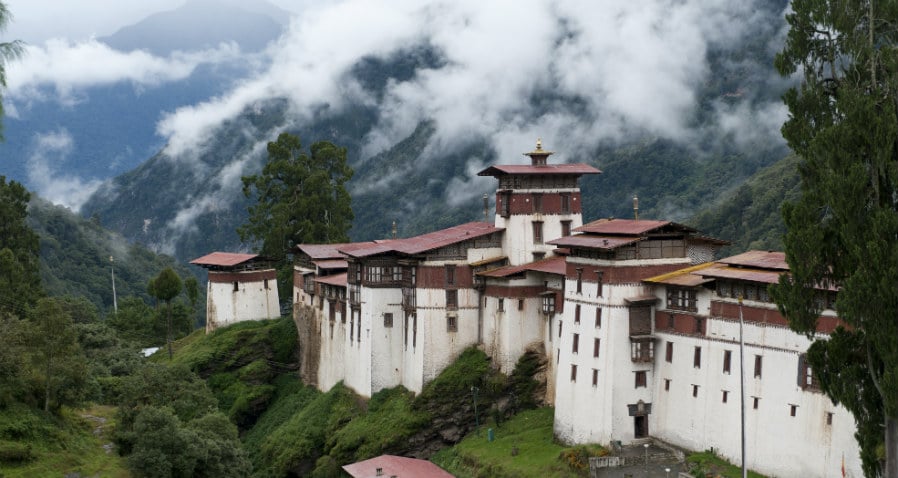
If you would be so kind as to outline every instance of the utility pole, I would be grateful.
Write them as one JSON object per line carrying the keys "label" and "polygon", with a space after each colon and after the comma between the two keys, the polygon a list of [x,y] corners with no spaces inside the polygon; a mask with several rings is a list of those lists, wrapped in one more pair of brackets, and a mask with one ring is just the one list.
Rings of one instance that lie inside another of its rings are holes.
{"label": "utility pole", "polygon": [[110,255],[109,260],[110,260],[111,268],[112,289],[113,295],[114,310],[117,315],[118,310],[117,307],[117,298],[115,285],[114,266],[114,259],[112,255]]}

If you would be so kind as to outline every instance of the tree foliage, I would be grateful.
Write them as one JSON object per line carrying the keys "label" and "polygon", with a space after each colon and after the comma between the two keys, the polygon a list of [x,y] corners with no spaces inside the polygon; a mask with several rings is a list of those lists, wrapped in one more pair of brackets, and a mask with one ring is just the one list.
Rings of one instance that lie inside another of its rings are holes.
{"label": "tree foliage", "polygon": [[39,244],[38,237],[26,223],[30,195],[23,185],[15,181],[7,182],[5,176],[0,176],[0,311],[14,314],[23,317],[26,310],[33,305],[42,294],[38,265],[39,261]]}
{"label": "tree foliage", "polygon": [[898,2],[819,0],[794,0],[787,19],[791,28],[783,51],[777,56],[776,66],[783,75],[802,73],[803,83],[783,96],[791,114],[782,131],[790,147],[800,156],[801,196],[782,208],[787,231],[784,242],[791,273],[773,291],[776,301],[794,329],[813,337],[822,304],[815,289],[838,286],[837,313],[848,327],[812,344],[808,359],[828,396],[846,406],[856,417],[865,475],[874,476],[881,471],[874,448],[882,442],[886,447],[886,476],[898,476],[898,279],[898,48]]}
{"label": "tree foliage", "polygon": [[172,300],[180,294],[183,289],[183,283],[181,279],[175,271],[171,267],[167,267],[157,276],[148,283],[148,292],[157,299],[165,303],[166,319],[166,341],[168,349],[169,358],[171,359],[173,355],[172,344],[173,337],[172,314]]}
{"label": "tree foliage", "polygon": [[282,133],[275,142],[268,142],[268,159],[260,174],[242,177],[244,195],[256,201],[249,209],[248,221],[237,230],[242,241],[258,244],[258,253],[272,258],[278,263],[280,292],[282,297],[290,297],[289,288],[284,287],[292,277],[292,270],[286,259],[295,245],[305,243],[327,243],[346,242],[353,218],[350,196],[344,184],[352,178],[353,171],[347,164],[346,149],[325,141],[313,142],[308,153],[303,151],[298,137],[288,133]]}
{"label": "tree foliage", "polygon": [[[6,84],[5,65],[7,61],[17,58],[22,54],[23,50],[21,41],[13,41],[11,42],[0,42],[0,89],[4,88]],[[0,1],[0,34],[4,31],[8,23],[11,18],[11,14],[4,3]],[[0,94],[0,119],[2,119],[3,113],[3,109],[2,94]],[[2,121],[0,121],[0,140],[3,140],[2,129]]]}
{"label": "tree foliage", "polygon": [[28,329],[27,342],[43,391],[43,410],[49,412],[51,403],[56,407],[65,404],[78,403],[86,376],[86,365],[77,340],[77,333],[71,316],[67,310],[63,309],[61,301],[51,298],[44,298],[39,300],[32,314],[32,326]]}

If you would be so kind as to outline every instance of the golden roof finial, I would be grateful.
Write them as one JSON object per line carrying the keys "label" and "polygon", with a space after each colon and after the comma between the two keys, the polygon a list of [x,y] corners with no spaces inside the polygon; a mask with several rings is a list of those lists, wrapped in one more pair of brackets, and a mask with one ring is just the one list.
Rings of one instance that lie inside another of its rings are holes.
{"label": "golden roof finial", "polygon": [[536,144],[536,151],[540,151],[542,150],[541,139],[542,138],[538,138]]}

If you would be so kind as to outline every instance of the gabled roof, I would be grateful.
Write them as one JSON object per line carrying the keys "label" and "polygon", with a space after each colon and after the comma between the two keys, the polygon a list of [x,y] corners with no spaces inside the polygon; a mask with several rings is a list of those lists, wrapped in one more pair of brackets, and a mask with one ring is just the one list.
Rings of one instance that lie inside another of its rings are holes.
{"label": "gabled roof", "polygon": [[339,250],[349,256],[360,258],[391,252],[413,255],[484,236],[505,230],[485,222],[471,222],[464,224],[410,238],[376,242],[366,247],[344,248]]}
{"label": "gabled roof", "polygon": [[504,267],[479,273],[478,275],[488,277],[506,277],[527,271],[534,271],[559,275],[564,275],[566,271],[565,257],[553,257],[521,265]]}
{"label": "gabled roof", "polygon": [[680,231],[692,233],[696,232],[695,230],[686,226],[668,221],[656,220],[614,219],[600,219],[574,229],[574,231],[586,233],[616,235],[640,235],[669,226]]}
{"label": "gabled roof", "polygon": [[[342,467],[352,478],[372,478],[379,475],[385,478],[393,476],[400,478],[454,478],[452,475],[430,461],[391,455],[382,455],[377,457],[347,465]],[[378,468],[382,474],[377,475]]]}
{"label": "gabled roof", "polygon": [[326,270],[339,269],[348,269],[348,263],[346,260],[334,259],[327,260],[312,261],[318,268]]}
{"label": "gabled roof", "polygon": [[258,257],[258,254],[231,253],[223,252],[214,252],[190,261],[191,264],[202,266],[231,267],[248,262]]}
{"label": "gabled roof", "polygon": [[[300,244],[295,247],[308,256],[313,260],[338,259],[345,258],[345,255],[339,252],[340,249],[357,243],[343,243],[339,244]],[[373,244],[371,243],[362,243],[365,244]]]}
{"label": "gabled roof", "polygon": [[566,236],[547,242],[548,244],[560,246],[585,248],[602,249],[611,250],[640,241],[643,238],[635,237],[605,236],[596,236],[585,234],[578,234],[580,235]]}
{"label": "gabled roof", "polygon": [[342,274],[329,275],[316,278],[314,282],[336,286],[346,287],[348,282],[347,281],[347,273],[340,273]]}
{"label": "gabled roof", "polygon": [[786,261],[784,252],[774,251],[766,251],[752,250],[730,257],[719,260],[719,263],[737,266],[762,268],[763,269],[771,269],[783,271],[790,270]]}
{"label": "gabled roof", "polygon": [[600,170],[586,164],[555,164],[551,165],[534,166],[532,165],[495,165],[485,169],[478,173],[479,176],[492,176],[496,177],[510,174],[517,175],[570,175],[601,174]]}

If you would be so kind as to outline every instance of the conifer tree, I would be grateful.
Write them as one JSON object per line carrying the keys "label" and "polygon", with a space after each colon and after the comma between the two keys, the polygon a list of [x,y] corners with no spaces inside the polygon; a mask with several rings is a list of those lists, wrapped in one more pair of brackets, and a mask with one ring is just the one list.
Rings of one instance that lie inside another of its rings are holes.
{"label": "conifer tree", "polygon": [[[898,476],[898,47],[898,3],[892,1],[794,0],[787,19],[790,29],[784,48],[775,61],[782,75],[801,74],[802,82],[783,97],[791,113],[782,131],[790,147],[800,155],[801,197],[782,208],[787,231],[784,242],[791,273],[772,289],[773,297],[793,328],[815,339],[807,359],[826,394],[852,412],[856,420],[864,471],[867,476]],[[814,335],[816,324],[825,303],[820,288],[837,288],[836,311],[848,327],[838,329],[826,340]],[[882,458],[876,449],[886,450]]]}
{"label": "conifer tree", "polygon": [[350,196],[344,184],[352,178],[353,171],[347,164],[346,149],[325,141],[313,142],[308,153],[303,151],[298,136],[283,132],[275,142],[267,143],[268,159],[260,175],[242,177],[245,197],[257,199],[255,204],[249,207],[249,221],[238,229],[241,240],[258,244],[258,253],[276,260],[278,271],[279,292],[281,297],[290,297],[289,283],[292,279],[292,266],[287,259],[294,246],[304,243],[329,243],[346,242],[353,217]]}

